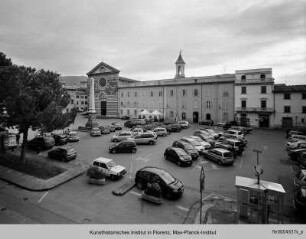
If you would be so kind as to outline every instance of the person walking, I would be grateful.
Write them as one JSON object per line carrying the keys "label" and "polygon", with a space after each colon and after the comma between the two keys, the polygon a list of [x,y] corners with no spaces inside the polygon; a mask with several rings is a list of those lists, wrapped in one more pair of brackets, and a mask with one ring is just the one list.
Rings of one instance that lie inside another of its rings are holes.
{"label": "person walking", "polygon": [[20,134],[19,131],[16,135],[16,141],[18,146],[19,146],[20,138]]}

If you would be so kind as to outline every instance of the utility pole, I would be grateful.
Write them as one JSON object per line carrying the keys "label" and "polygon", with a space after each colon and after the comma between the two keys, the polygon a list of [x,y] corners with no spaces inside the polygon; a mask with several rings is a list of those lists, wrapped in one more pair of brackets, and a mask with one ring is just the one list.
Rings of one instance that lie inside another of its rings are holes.
{"label": "utility pole", "polygon": [[261,153],[263,152],[257,149],[255,149],[252,151],[257,153],[257,161],[256,165],[253,166],[253,170],[254,172],[257,177],[257,183],[259,186],[260,182],[260,176],[263,172],[263,168],[262,167],[259,163],[259,153]]}
{"label": "utility pole", "polygon": [[205,187],[205,177],[204,166],[201,167],[200,180],[200,224],[202,224],[202,208],[203,204],[202,199],[202,192],[204,191]]}

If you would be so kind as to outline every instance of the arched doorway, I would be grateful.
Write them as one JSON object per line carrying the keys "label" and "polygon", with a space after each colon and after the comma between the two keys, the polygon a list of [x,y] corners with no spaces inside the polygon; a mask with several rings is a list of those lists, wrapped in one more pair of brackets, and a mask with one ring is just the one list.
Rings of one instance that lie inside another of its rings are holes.
{"label": "arched doorway", "polygon": [[186,120],[186,113],[184,111],[182,114],[182,120]]}
{"label": "arched doorway", "polygon": [[206,114],[206,120],[211,120],[211,116],[208,112],[208,114]]}
{"label": "arched doorway", "polygon": [[199,113],[197,112],[193,112],[193,123],[198,123],[199,117]]}

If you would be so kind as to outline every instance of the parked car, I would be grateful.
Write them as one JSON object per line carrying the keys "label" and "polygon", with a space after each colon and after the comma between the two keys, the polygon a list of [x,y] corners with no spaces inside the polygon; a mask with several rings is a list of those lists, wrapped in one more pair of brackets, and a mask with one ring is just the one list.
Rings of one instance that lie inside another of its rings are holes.
{"label": "parked car", "polygon": [[302,140],[306,141],[306,135],[292,135],[289,137],[289,141],[294,142]]}
{"label": "parked car", "polygon": [[231,126],[230,129],[238,130],[243,131],[241,132],[245,135],[250,133],[250,131],[251,133],[253,129],[252,127],[240,126]]}
{"label": "parked car", "polygon": [[243,149],[244,148],[246,147],[248,143],[247,139],[239,137],[238,137],[235,135],[223,135],[218,139],[220,140],[229,139],[233,139],[239,141],[242,145]]}
{"label": "parked car", "polygon": [[138,133],[143,133],[144,131],[144,129],[139,127],[137,127],[133,128],[130,132],[131,132],[133,136],[140,134]]}
{"label": "parked car", "polygon": [[286,142],[286,150],[288,151],[290,150],[302,148],[306,148],[306,141],[300,140],[302,141],[291,142],[287,141],[289,142]]}
{"label": "parked car", "polygon": [[124,120],[129,120],[131,118],[128,116],[122,116],[121,119]]}
{"label": "parked car", "polygon": [[202,133],[196,131],[195,133],[194,131],[194,136],[197,136],[201,138],[202,140],[207,142],[211,144],[211,146],[215,146],[214,145],[216,141],[210,136],[206,134],[202,134]]}
{"label": "parked car", "polygon": [[192,138],[188,137],[185,137],[181,138],[181,141],[184,141],[190,144],[197,150],[199,154],[201,154],[205,151],[205,147],[202,145],[196,140]]}
{"label": "parked car", "polygon": [[118,130],[122,130],[122,126],[119,124],[121,123],[115,122],[110,123],[114,126],[115,126],[115,129]]}
{"label": "parked car", "polygon": [[66,162],[71,160],[76,159],[77,155],[77,154],[76,150],[70,147],[58,147],[48,152],[48,157],[52,159],[60,160]]}
{"label": "parked car", "polygon": [[52,148],[55,144],[55,141],[52,136],[38,136],[27,142],[28,147],[33,149],[40,150],[48,149]]}
{"label": "parked car", "polygon": [[121,142],[114,144],[109,147],[109,153],[136,153],[137,149],[136,142],[133,140],[122,140]]}
{"label": "parked car", "polygon": [[289,150],[287,151],[288,155],[289,156],[291,160],[295,161],[298,160],[301,153],[306,152],[306,146],[305,148],[301,148]]}
{"label": "parked car", "polygon": [[199,125],[213,125],[213,120],[204,120],[206,121],[201,121],[200,120]]}
{"label": "parked car", "polygon": [[187,136],[190,138],[194,139],[200,143],[205,149],[205,150],[210,149],[212,148],[211,144],[203,140],[198,136]]}
{"label": "parked car", "polygon": [[306,135],[304,132],[295,130],[289,130],[291,131],[287,131],[287,138],[289,138],[293,135]]}
{"label": "parked car", "polygon": [[210,135],[211,135],[213,139],[218,139],[220,135],[213,130],[214,129],[208,128],[202,128],[199,130],[202,130],[206,132]]}
{"label": "parked car", "polygon": [[134,135],[134,139],[136,143],[137,144],[148,144],[153,145],[157,143],[157,135],[153,132],[145,132],[141,133],[138,133],[135,137]]}
{"label": "parked car", "polygon": [[184,184],[168,172],[165,170],[160,168],[148,166],[138,170],[136,173],[135,180],[136,185],[138,189],[144,190],[146,189],[148,184],[157,183],[158,183],[161,189],[163,197],[170,199],[174,199],[179,198],[181,197],[184,191]]}
{"label": "parked car", "polygon": [[225,143],[231,146],[232,150],[231,149],[232,153],[234,151],[239,155],[241,155],[244,150],[244,145],[241,141],[233,139],[227,138],[223,139],[222,138],[221,142]]}
{"label": "parked car", "polygon": [[111,124],[107,126],[109,128],[110,132],[115,132],[116,131],[116,127],[113,125]]}
{"label": "parked car", "polygon": [[171,161],[175,163],[179,166],[190,166],[192,163],[193,162],[191,157],[187,152],[180,148],[174,147],[169,147],[165,150],[164,155],[164,159],[167,160]]}
{"label": "parked car", "polygon": [[302,169],[306,169],[306,151],[304,151],[300,153],[299,156],[298,160],[300,163],[300,168]]}
{"label": "parked car", "polygon": [[132,128],[133,126],[142,125],[146,125],[146,120],[144,119],[133,119],[126,121],[124,124],[125,127]]}
{"label": "parked car", "polygon": [[198,159],[199,155],[198,151],[194,148],[195,147],[191,145],[191,144],[181,140],[177,140],[173,142],[172,146],[175,147],[181,148],[187,152],[192,158],[194,160]]}
{"label": "parked car", "polygon": [[176,124],[170,124],[166,126],[167,131],[172,132],[181,132],[182,128],[183,127],[179,124],[175,123]]}
{"label": "parked car", "polygon": [[242,139],[244,138],[244,134],[239,130],[232,130],[230,129],[225,131],[220,135],[227,137],[225,136],[231,135],[235,135],[237,138]]}
{"label": "parked car", "polygon": [[102,134],[101,135],[101,130],[98,128],[92,128],[91,132],[90,133],[91,136],[101,136]]}
{"label": "parked car", "polygon": [[189,122],[187,121],[178,121],[178,125],[179,123],[183,129],[186,129],[190,127]]}
{"label": "parked car", "polygon": [[306,187],[304,186],[302,187],[301,187],[295,192],[294,197],[294,206],[298,213],[301,213],[302,215],[306,213]]}
{"label": "parked car", "polygon": [[101,132],[101,134],[109,134],[110,132],[110,131],[109,127],[105,126],[99,126],[99,128]]}
{"label": "parked car", "polygon": [[125,175],[127,171],[126,171],[125,167],[122,166],[117,164],[111,159],[100,157],[93,161],[93,166],[97,167],[99,170],[103,171],[104,174],[112,180],[120,179],[121,178]]}
{"label": "parked car", "polygon": [[153,129],[153,132],[156,133],[157,136],[167,136],[168,132],[167,132],[166,128],[156,127],[158,128]]}
{"label": "parked car", "polygon": [[80,139],[77,132],[73,131],[70,131],[67,136],[68,140],[68,142],[76,142],[80,140]]}
{"label": "parked car", "polygon": [[112,142],[117,142],[128,139],[133,139],[133,136],[131,132],[127,131],[120,131],[120,132],[112,136],[111,141]]}
{"label": "parked car", "polygon": [[306,171],[305,169],[301,169],[297,174],[295,179],[294,180],[294,184],[299,187],[304,186],[306,186]]}
{"label": "parked car", "polygon": [[220,165],[233,165],[234,161],[234,160],[233,156],[231,152],[225,149],[221,148],[213,148],[215,149],[211,149],[204,152],[204,157],[216,162]]}
{"label": "parked car", "polygon": [[52,133],[52,137],[54,138],[55,144],[56,145],[63,145],[67,143],[68,141],[67,135],[63,134],[56,134]]}

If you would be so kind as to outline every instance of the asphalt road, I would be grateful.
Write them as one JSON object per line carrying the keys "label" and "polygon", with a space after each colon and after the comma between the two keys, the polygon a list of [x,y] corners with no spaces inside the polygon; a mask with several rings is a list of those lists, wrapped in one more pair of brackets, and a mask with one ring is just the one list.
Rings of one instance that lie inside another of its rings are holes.
{"label": "asphalt road", "polygon": [[[265,170],[260,179],[281,183],[287,192],[285,199],[285,215],[292,218],[292,222],[296,222],[292,203],[294,186],[292,177],[297,169],[296,165],[289,161],[284,149],[285,133],[280,131],[256,130],[247,136],[249,143],[245,153],[236,159],[234,166],[223,167],[206,160],[202,156],[189,168],[179,167],[171,162],[164,160],[163,155],[164,151],[175,139],[192,134],[200,126],[192,124],[190,128],[178,133],[173,133],[166,137],[158,139],[157,145],[139,145],[136,154],[108,154],[108,148],[111,143],[110,138],[113,133],[99,137],[92,137],[87,133],[79,131],[80,141],[75,143],[68,143],[78,151],[78,158],[68,163],[91,165],[94,159],[101,156],[113,159],[117,163],[126,167],[128,173],[119,181],[109,181],[103,186],[88,185],[86,175],[77,178],[47,192],[29,192],[0,181],[0,208],[7,215],[7,219],[0,219],[0,223],[40,223],[55,224],[59,223],[120,224],[182,224],[191,205],[200,199],[199,180],[201,165],[205,170],[205,191],[212,192],[236,199],[235,176],[243,176],[255,178],[252,167],[256,162],[256,154],[252,149],[259,149],[263,151],[259,156],[259,161]],[[115,196],[111,192],[135,176],[136,171],[140,168],[147,165],[160,167],[165,169],[183,182],[185,186],[183,197],[174,201],[166,200],[159,206],[140,200],[140,191],[136,187],[123,196]],[[72,129],[79,125],[85,125],[86,119],[79,115]],[[99,124],[107,124],[114,121],[118,121],[123,124],[123,120],[99,120]],[[46,156],[48,152],[42,152],[41,156]]]}

